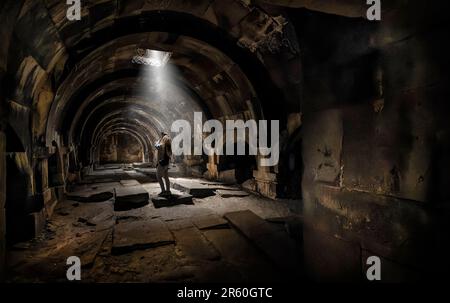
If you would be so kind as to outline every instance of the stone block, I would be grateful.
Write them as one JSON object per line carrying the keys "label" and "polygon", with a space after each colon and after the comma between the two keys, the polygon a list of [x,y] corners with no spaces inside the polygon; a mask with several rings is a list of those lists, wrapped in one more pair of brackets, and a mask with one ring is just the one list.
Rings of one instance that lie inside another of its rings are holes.
{"label": "stone block", "polygon": [[149,195],[147,191],[140,185],[139,186],[121,187],[115,187],[115,202],[114,207],[115,211],[123,211],[143,207],[149,203]]}
{"label": "stone block", "polygon": [[38,236],[40,234],[44,231],[46,224],[46,218],[47,218],[46,214],[45,209],[42,209],[41,211],[34,213],[31,214],[32,219],[33,217],[34,229],[34,237]]}
{"label": "stone block", "polygon": [[192,219],[194,224],[200,229],[212,229],[225,228],[229,227],[228,222],[224,219],[218,215],[212,214],[213,215],[209,215],[198,217],[196,217]]}
{"label": "stone block", "polygon": [[177,219],[175,220],[171,220],[166,222],[167,225],[170,230],[172,231],[189,228],[194,226],[190,219]]}
{"label": "stone block", "polygon": [[221,189],[216,191],[216,193],[220,195],[223,198],[240,197],[245,197],[249,196],[249,193],[245,192],[246,191],[232,190],[226,190]]}
{"label": "stone block", "polygon": [[81,202],[102,202],[111,199],[114,195],[112,191],[105,190],[99,189],[101,190],[82,190],[74,192],[68,193],[67,195],[67,199],[76,201]]}
{"label": "stone block", "polygon": [[129,187],[130,186],[137,186],[141,184],[136,180],[121,180],[120,183],[123,186]]}
{"label": "stone block", "polygon": [[242,188],[244,188],[245,189],[253,192],[256,191],[256,181],[254,179],[250,179],[248,180],[243,183],[242,184]]}
{"label": "stone block", "polygon": [[145,249],[158,246],[170,244],[174,244],[174,238],[164,222],[158,219],[146,220],[128,221],[116,224],[114,228],[112,252],[114,254],[119,254],[124,253],[138,249]]}
{"label": "stone block", "polygon": [[174,179],[171,183],[173,188],[183,191],[197,198],[202,198],[215,195],[214,190],[214,189],[204,184],[197,180],[191,179],[177,178],[179,179]]}
{"label": "stone block", "polygon": [[47,218],[51,218],[53,214],[55,208],[58,202],[58,201],[56,198],[56,194],[54,193],[54,189],[50,188],[43,192],[44,200],[44,205],[46,213]]}
{"label": "stone block", "polygon": [[184,204],[189,205],[193,204],[193,196],[188,194],[173,194],[169,196],[156,196],[152,198],[152,202],[153,202],[155,208],[167,207]]}

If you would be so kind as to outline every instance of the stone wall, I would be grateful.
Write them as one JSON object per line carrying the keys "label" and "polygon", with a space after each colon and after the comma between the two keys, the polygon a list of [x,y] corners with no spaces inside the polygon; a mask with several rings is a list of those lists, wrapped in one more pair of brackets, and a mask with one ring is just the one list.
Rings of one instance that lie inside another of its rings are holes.
{"label": "stone wall", "polygon": [[134,138],[128,135],[122,134],[113,134],[105,139],[100,146],[100,163],[135,163],[143,161],[143,149],[141,144]]}
{"label": "stone wall", "polygon": [[438,44],[444,34],[442,7],[409,3],[383,11],[383,20],[379,23],[371,23],[363,19],[353,19],[305,11],[297,25],[302,40],[305,86],[303,132],[304,136],[303,149],[305,168],[303,180],[304,212],[308,226],[305,230],[305,260],[311,276],[319,280],[365,280],[366,259],[372,254],[382,258],[382,275],[385,281],[425,279],[428,274],[444,274],[450,267],[445,256],[449,254],[448,239],[448,178],[444,171],[450,167],[448,122],[449,108],[445,101],[450,96],[443,71],[448,67],[448,47]]}

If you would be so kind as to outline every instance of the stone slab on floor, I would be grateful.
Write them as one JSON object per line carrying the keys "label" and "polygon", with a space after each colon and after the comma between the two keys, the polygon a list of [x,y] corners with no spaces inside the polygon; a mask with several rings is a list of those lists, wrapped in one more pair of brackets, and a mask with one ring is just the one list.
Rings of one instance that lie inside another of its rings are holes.
{"label": "stone slab on floor", "polygon": [[121,180],[120,183],[121,185],[126,187],[133,186],[139,186],[140,184],[137,180],[131,179],[133,180]]}
{"label": "stone slab on floor", "polygon": [[76,192],[89,190],[108,191],[113,191],[114,187],[120,186],[120,182],[106,182],[104,183],[81,183],[76,185],[72,187],[74,189],[70,192]]}
{"label": "stone slab on floor", "polygon": [[113,254],[120,254],[129,252],[134,250],[150,248],[174,243],[174,239],[172,234],[169,230],[164,222],[158,219],[154,219],[152,220],[147,220],[129,221],[116,224],[114,228],[112,251]]}
{"label": "stone slab on floor", "polygon": [[124,211],[142,207],[149,203],[149,195],[147,191],[140,185],[139,186],[119,187],[115,188],[115,198],[114,211]]}
{"label": "stone slab on floor", "polygon": [[212,188],[204,184],[203,184],[198,180],[193,179],[177,178],[178,179],[173,179],[171,182],[172,187],[178,190],[184,191],[185,192],[197,198],[203,198],[215,195],[214,188]]}
{"label": "stone slab on floor", "polygon": [[212,229],[225,228],[229,227],[228,222],[228,221],[217,215],[213,214],[209,215],[197,217],[192,218],[192,222],[201,230],[206,229]]}
{"label": "stone slab on floor", "polygon": [[[135,168],[135,171],[143,174],[153,178],[156,180],[156,168]],[[168,174],[170,178],[174,178],[181,177],[183,174],[178,168],[174,167],[169,167],[169,169]]]}
{"label": "stone slab on floor", "polygon": [[75,192],[71,192],[67,194],[67,199],[79,202],[101,202],[106,201],[114,197],[113,191],[105,190],[102,188],[99,189],[92,189],[80,190]]}
{"label": "stone slab on floor", "polygon": [[220,255],[214,247],[208,242],[196,227],[189,228],[173,231],[176,241],[176,245],[181,251],[183,255],[189,258],[196,260],[216,260],[220,259]]}
{"label": "stone slab on floor", "polygon": [[82,184],[89,185],[103,183],[111,183],[117,181],[113,178],[103,178],[90,175],[86,177],[79,183]]}
{"label": "stone slab on floor", "polygon": [[186,219],[178,219],[166,221],[167,227],[168,225],[169,230],[174,231],[189,228],[194,227],[194,226],[190,219],[184,218]]}
{"label": "stone slab on floor", "polygon": [[169,207],[183,204],[186,205],[190,205],[194,204],[193,201],[193,196],[189,194],[186,194],[183,193],[179,194],[173,194],[169,196],[156,196],[152,197],[152,201],[155,208]]}
{"label": "stone slab on floor", "polygon": [[241,271],[245,272],[246,282],[254,283],[257,282],[265,282],[269,281],[274,282],[279,282],[281,279],[280,274],[272,263],[256,248],[243,236],[233,229],[212,229],[203,231],[203,234],[208,241],[214,245],[221,255],[223,260],[236,266]]}
{"label": "stone slab on floor", "polygon": [[213,181],[202,179],[192,179],[197,181],[201,184],[209,187],[212,189],[217,190],[221,189],[226,190],[239,190],[239,186],[238,186],[235,184],[225,183],[221,181]]}
{"label": "stone slab on floor", "polygon": [[248,209],[244,211],[240,211],[228,213],[224,216],[228,221],[256,246],[268,256],[277,266],[286,271],[298,271],[300,267],[300,253],[297,249],[295,243],[284,230],[281,230],[258,216]]}
{"label": "stone slab on floor", "polygon": [[245,197],[249,196],[249,193],[245,192],[246,191],[234,190],[226,190],[220,189],[215,192],[218,194],[223,198],[241,197]]}

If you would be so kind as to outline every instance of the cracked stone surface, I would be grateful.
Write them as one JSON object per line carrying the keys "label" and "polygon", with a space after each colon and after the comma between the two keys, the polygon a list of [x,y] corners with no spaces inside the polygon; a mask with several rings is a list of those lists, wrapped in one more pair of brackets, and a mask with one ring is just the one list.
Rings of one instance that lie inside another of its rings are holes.
{"label": "cracked stone surface", "polygon": [[138,249],[142,249],[170,244],[174,243],[173,235],[169,231],[164,222],[158,219],[151,220],[143,220],[129,221],[116,224],[114,228],[112,250],[113,254],[118,254]]}
{"label": "cracked stone surface", "polygon": [[262,219],[249,210],[227,213],[224,217],[252,242],[266,254],[274,262],[282,268],[286,270],[290,268],[295,268],[300,266],[299,257],[301,252],[296,249],[296,246],[294,240],[290,238],[285,230],[273,226],[273,225]]}
{"label": "cracked stone surface", "polygon": [[[193,204],[157,208],[151,203],[139,208],[115,212],[113,199],[104,202],[88,203],[67,200],[58,204],[53,218],[49,222],[44,233],[35,240],[18,244],[8,255],[8,276],[17,282],[66,282],[67,258],[74,255],[80,257],[82,264],[82,282],[256,282],[289,281],[295,274],[287,274],[239,230],[222,217],[226,213],[249,209],[262,218],[273,218],[288,217],[294,213],[289,203],[277,202],[255,196],[224,198],[216,194],[203,199],[193,198]],[[129,188],[134,182],[117,180],[107,183],[92,183],[79,186],[77,190],[97,188]],[[157,183],[151,182],[140,185],[147,195],[154,196],[160,191]],[[261,221],[273,226],[283,233],[283,224]],[[225,186],[219,184],[212,186]]]}

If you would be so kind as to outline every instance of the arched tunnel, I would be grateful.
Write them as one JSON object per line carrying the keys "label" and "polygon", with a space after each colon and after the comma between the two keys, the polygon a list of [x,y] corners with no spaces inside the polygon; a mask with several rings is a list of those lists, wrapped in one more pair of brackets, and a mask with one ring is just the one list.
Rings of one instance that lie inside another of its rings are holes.
{"label": "arched tunnel", "polygon": [[[368,20],[366,1],[328,1],[210,0],[188,1],[106,0],[81,1],[77,18],[77,4],[58,0],[3,0],[0,4],[0,209],[1,277],[6,282],[66,282],[67,258],[75,255],[81,262],[84,282],[225,282],[367,281],[370,256],[375,256],[381,264],[383,282],[420,281],[444,277],[450,268],[448,259],[450,138],[447,74],[449,47],[440,42],[448,31],[444,5],[429,6],[413,1],[391,1],[381,6],[381,20]],[[164,133],[172,142],[169,164],[161,164],[159,144]],[[200,145],[215,131],[219,135],[211,148],[223,147],[223,154],[208,154]],[[180,155],[177,121],[185,121],[190,127]],[[170,196],[158,182],[161,167],[168,166]],[[273,165],[262,164],[278,150]],[[228,121],[242,122],[242,126],[228,125]],[[258,145],[253,154],[252,134]],[[250,131],[254,121],[258,133]]]}

